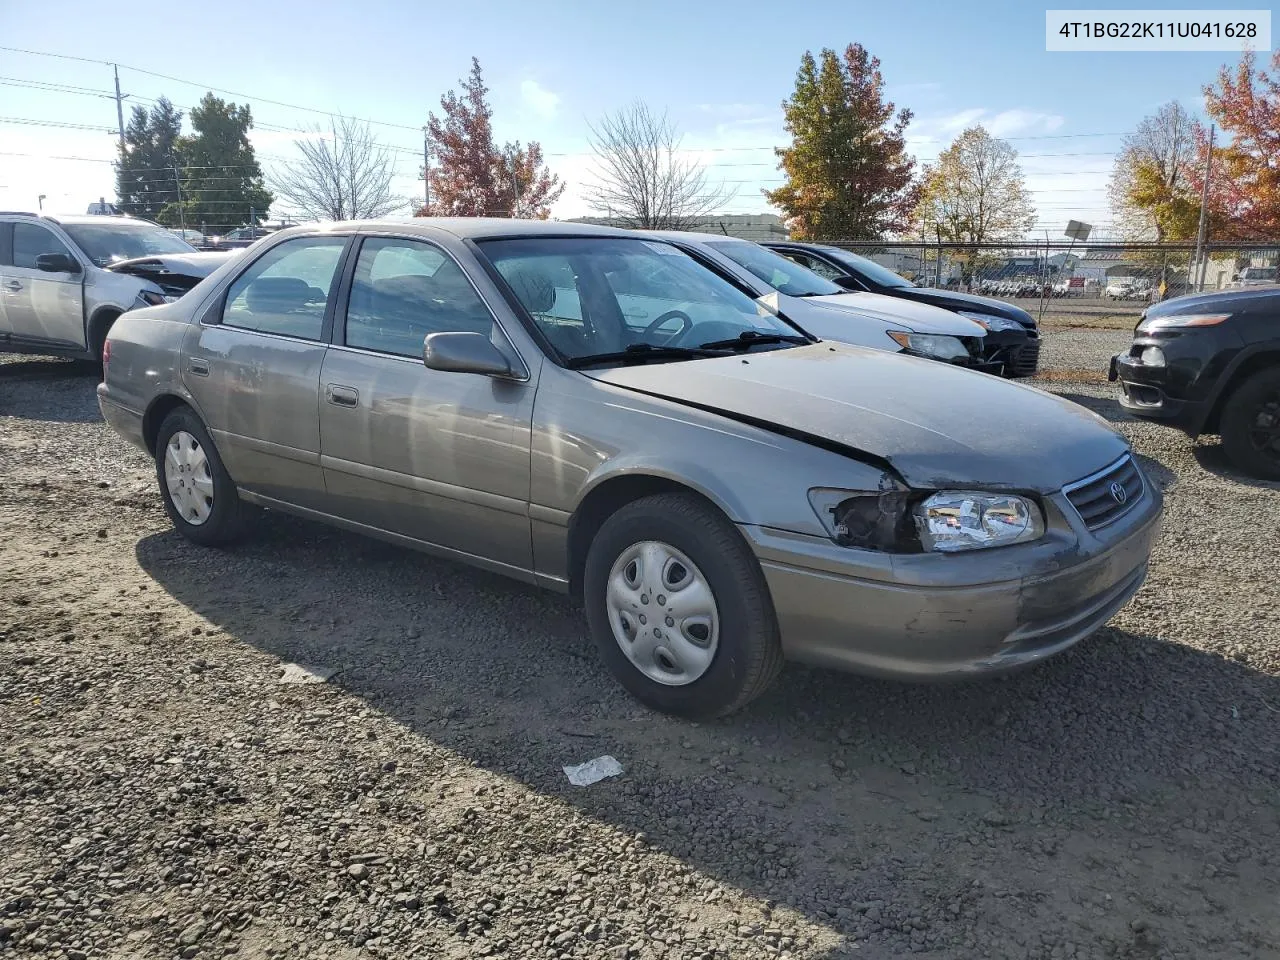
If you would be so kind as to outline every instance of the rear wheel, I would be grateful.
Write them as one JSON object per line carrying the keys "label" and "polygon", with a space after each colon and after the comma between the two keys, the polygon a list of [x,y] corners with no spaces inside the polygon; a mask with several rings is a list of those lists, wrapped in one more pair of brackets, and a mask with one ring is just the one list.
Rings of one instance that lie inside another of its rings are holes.
{"label": "rear wheel", "polygon": [[244,507],[204,425],[190,408],[180,407],[166,415],[158,431],[155,447],[156,469],[165,510],[176,528],[186,538],[200,544],[211,546],[230,543],[242,536]]}
{"label": "rear wheel", "polygon": [[703,500],[691,494],[662,494],[643,498],[622,508],[604,523],[590,546],[583,579],[589,626],[603,660],[623,686],[640,701],[659,711],[692,718],[713,717],[735,711],[762,693],[778,674],[782,661],[778,627],[767,585],[756,559],[733,524]]}
{"label": "rear wheel", "polygon": [[1267,479],[1280,479],[1280,367],[1274,367],[1254,374],[1240,384],[1232,393],[1222,410],[1219,427],[1225,451],[1233,464],[1249,474]]}

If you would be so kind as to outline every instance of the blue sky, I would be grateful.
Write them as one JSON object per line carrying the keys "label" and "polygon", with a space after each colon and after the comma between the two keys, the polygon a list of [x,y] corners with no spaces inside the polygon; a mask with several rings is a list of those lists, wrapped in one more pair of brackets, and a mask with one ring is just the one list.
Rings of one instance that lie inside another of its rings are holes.
{"label": "blue sky", "polygon": [[[570,188],[553,213],[564,218],[589,213],[578,187],[592,176],[586,125],[636,98],[669,112],[684,134],[684,144],[738,192],[722,212],[760,212],[769,208],[759,192],[780,179],[770,147],[785,143],[781,108],[804,50],[860,42],[879,58],[892,100],[913,110],[911,148],[922,159],[932,158],[964,127],[979,120],[1019,149],[1037,205],[1039,226],[1056,234],[1069,217],[1106,224],[1105,182],[1122,133],[1167,100],[1177,99],[1199,114],[1202,88],[1233,53],[1046,53],[1043,3],[919,0],[902,4],[812,0],[802,3],[653,1],[626,4],[485,2],[462,4],[369,0],[359,3],[239,2],[156,6],[153,28],[140,8],[124,16],[112,5],[61,0],[55,6],[0,0],[0,45],[121,63],[121,88],[139,102],[164,95],[180,106],[194,104],[209,85],[249,96],[257,123],[254,144],[268,169],[292,156],[298,129],[325,120],[322,114],[266,103],[272,100],[383,121],[374,134],[397,149],[397,192],[420,197],[420,126],[477,55],[486,73],[498,139],[538,140]],[[0,117],[102,127],[101,131],[0,121],[0,208],[33,208],[43,192],[46,210],[80,213],[91,199],[111,194],[115,117],[110,66],[0,50]],[[150,76],[131,67],[195,81],[196,85]],[[79,92],[52,91],[48,84],[75,86]],[[1163,2],[1166,7],[1202,8],[1207,5]],[[1092,0],[1090,8],[1128,8]]]}

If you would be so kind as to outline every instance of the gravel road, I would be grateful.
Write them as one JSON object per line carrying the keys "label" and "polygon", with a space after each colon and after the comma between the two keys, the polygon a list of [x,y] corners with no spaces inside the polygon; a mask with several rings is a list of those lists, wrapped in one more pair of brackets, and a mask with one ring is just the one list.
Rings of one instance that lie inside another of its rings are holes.
{"label": "gravel road", "polygon": [[[264,514],[250,542],[229,551],[201,550],[174,535],[161,511],[150,464],[100,423],[90,375],[68,362],[0,359],[0,957],[67,958],[361,957],[790,958],[1243,958],[1280,957],[1280,489],[1232,476],[1214,446],[1123,417],[1098,372],[1127,335],[1075,330],[1047,335],[1045,365],[1064,374],[1046,385],[1116,420],[1167,494],[1167,520],[1147,586],[1110,626],[1040,670],[962,686],[913,687],[793,667],[747,712],[695,726],[650,714],[625,697],[597,663],[577,611],[567,600],[448,563],[288,518]],[[572,787],[560,769],[608,753],[626,772],[588,787]],[[285,662],[338,671],[324,684],[280,683]]]}

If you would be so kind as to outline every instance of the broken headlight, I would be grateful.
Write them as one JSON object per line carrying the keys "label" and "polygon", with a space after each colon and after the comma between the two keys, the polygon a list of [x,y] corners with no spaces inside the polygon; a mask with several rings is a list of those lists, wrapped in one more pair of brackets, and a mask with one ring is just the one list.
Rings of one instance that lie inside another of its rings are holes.
{"label": "broken headlight", "polygon": [[936,493],[916,505],[913,511],[920,540],[925,549],[940,552],[952,552],[1008,545],[1037,539],[1044,534],[1044,517],[1038,505],[1022,496],[974,491],[955,491],[949,490]]}
{"label": "broken headlight", "polygon": [[886,552],[901,553],[920,552],[921,544],[908,508],[911,491],[886,477],[880,482],[880,489],[873,491],[859,491],[835,488],[812,488],[808,494],[811,505],[832,540],[842,546]]}

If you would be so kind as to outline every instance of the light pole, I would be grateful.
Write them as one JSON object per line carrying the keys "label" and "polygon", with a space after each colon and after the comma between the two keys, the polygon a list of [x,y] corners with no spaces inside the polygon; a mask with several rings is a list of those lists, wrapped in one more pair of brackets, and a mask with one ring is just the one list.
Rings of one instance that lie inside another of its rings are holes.
{"label": "light pole", "polygon": [[43,201],[47,195],[43,194],[39,194],[38,199],[39,211],[42,212],[43,208]]}

